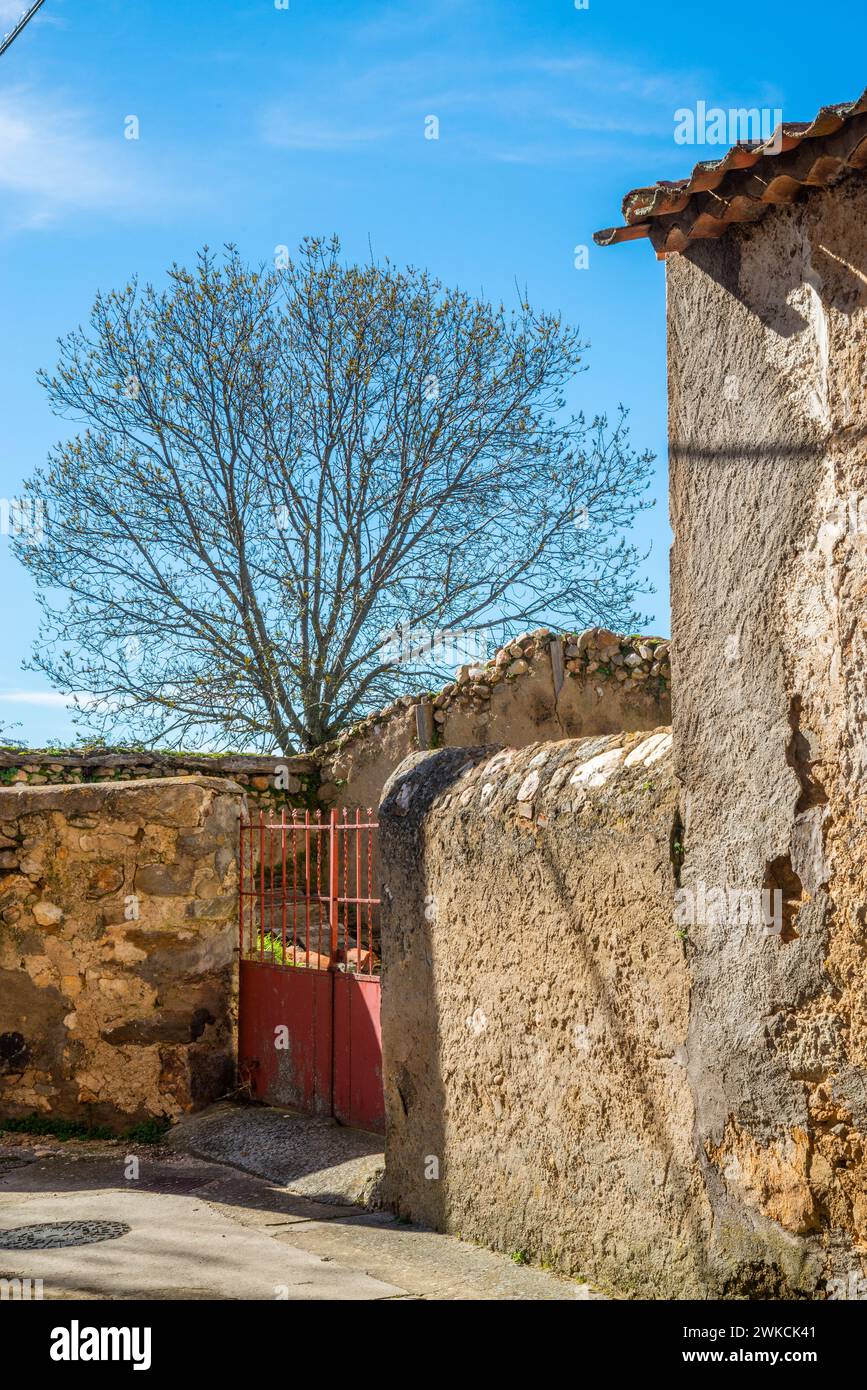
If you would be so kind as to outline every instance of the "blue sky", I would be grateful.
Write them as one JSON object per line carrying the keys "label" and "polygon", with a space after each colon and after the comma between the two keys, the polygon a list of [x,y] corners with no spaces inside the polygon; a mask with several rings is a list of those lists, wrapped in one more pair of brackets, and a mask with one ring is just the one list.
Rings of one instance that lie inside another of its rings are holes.
{"label": "blue sky", "polygon": [[[686,174],[696,159],[721,153],[674,143],[674,112],[697,104],[781,108],[786,119],[809,119],[821,104],[857,97],[866,84],[864,6],[836,7],[833,27],[846,41],[813,43],[818,11],[805,3],[759,7],[736,0],[718,7],[594,0],[583,10],[569,0],[291,0],[281,9],[273,1],[48,0],[0,63],[0,497],[11,498],[67,426],[52,416],[34,378],[37,367],[53,365],[56,339],[85,318],[95,291],[124,283],[131,272],[159,281],[168,262],[189,259],[200,245],[234,241],[251,260],[271,260],[277,245],[295,246],[304,234],[338,232],[349,257],[386,257],[427,267],[445,281],[508,303],[517,280],[537,305],[562,310],[592,344],[574,401],[590,412],[630,406],[633,441],[658,453],[657,508],[643,520],[637,536],[653,549],[645,570],[659,592],[645,601],[655,633],[668,633],[664,273],[646,244],[590,250],[587,269],[575,269],[575,246],[590,245],[593,230],[618,222],[623,192],[638,184]],[[32,745],[72,735],[70,716],[39,674],[22,672],[38,620],[30,583],[0,535],[4,636],[0,653],[0,722],[17,722]],[[0,31],[12,27],[22,0],[0,0]],[[140,139],[124,139],[125,118],[138,116]],[[440,139],[423,138],[428,115],[439,117]]]}

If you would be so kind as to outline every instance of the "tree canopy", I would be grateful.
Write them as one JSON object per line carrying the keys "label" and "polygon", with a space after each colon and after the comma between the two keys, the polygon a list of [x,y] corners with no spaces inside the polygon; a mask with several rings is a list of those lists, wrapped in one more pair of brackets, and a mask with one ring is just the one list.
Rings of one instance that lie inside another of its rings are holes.
{"label": "tree canopy", "polygon": [[[513,312],[445,286],[419,269],[342,263],[339,242],[309,239],[284,266],[249,268],[232,246],[219,255],[205,247],[190,270],[174,264],[163,289],[137,283],[97,296],[88,322],[61,341],[57,369],[40,375],[54,409],[81,427],[27,483],[27,494],[45,504],[46,524],[37,544],[17,537],[16,551],[35,579],[44,617],[32,661],[61,691],[88,693],[77,719],[90,732],[163,745],[295,750],[313,747],[396,694],[448,676],[435,635],[446,632],[484,643],[528,625],[635,627],[640,555],[624,537],[644,499],[653,456],[632,449],[622,408],[615,422],[567,413],[564,392],[583,365],[584,343],[557,315],[535,311],[523,297]],[[404,654],[395,633],[416,634]]]}

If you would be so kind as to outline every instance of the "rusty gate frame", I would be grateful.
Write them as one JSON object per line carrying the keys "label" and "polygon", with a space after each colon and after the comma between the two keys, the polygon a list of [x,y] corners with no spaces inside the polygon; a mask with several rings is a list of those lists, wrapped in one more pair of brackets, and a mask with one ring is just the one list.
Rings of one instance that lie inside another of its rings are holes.
{"label": "rusty gate frame", "polygon": [[[282,811],[280,821],[260,819],[240,823],[238,1061],[240,1083],[257,1099],[336,1118],[342,1123],[382,1133],[384,1126],[380,1017],[380,983],[377,951],[380,898],[373,894],[377,823],[369,807],[366,820],[333,810],[326,822],[320,813]],[[286,1029],[282,1058],[275,1040],[275,1029]],[[327,879],[323,885],[323,860],[327,834]],[[350,910],[355,916],[354,947],[350,927]],[[303,950],[299,951],[299,924],[303,924]],[[318,932],[315,950],[310,950],[314,927]],[[279,835],[279,851],[275,861],[274,840]],[[279,914],[279,937],[275,933],[275,914]],[[303,872],[299,873],[299,848],[303,859]],[[322,951],[324,933],[327,937],[327,955]],[[354,854],[349,854],[350,839],[354,839]],[[275,863],[280,889],[275,889]],[[354,889],[350,893],[350,863]],[[367,893],[363,894],[365,866]]]}

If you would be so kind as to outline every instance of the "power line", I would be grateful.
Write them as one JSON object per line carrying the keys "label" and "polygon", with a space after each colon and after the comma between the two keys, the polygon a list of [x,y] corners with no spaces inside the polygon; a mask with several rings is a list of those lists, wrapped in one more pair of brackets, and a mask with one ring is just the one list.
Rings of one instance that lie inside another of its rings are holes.
{"label": "power line", "polygon": [[36,12],[44,2],[44,0],[36,0],[25,13],[23,13],[13,28],[0,42],[0,55],[2,55],[24,28]]}

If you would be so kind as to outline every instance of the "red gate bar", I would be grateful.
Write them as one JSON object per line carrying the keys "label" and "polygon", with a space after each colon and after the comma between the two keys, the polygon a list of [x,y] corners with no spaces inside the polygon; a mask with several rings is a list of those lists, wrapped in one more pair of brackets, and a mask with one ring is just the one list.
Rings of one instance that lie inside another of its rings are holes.
{"label": "red gate bar", "polygon": [[379,975],[379,898],[373,893],[376,822],[370,807],[365,821],[358,809],[351,821],[346,810],[332,810],[326,822],[319,811],[291,809],[288,820],[285,808],[279,821],[267,820],[263,811],[257,821],[242,822],[240,829],[239,942],[240,958],[287,967],[338,970],[372,978]]}
{"label": "red gate bar", "polygon": [[[380,1019],[380,900],[373,892],[378,824],[372,814],[331,811],[329,818],[296,809],[282,812],[279,822],[265,817],[241,824],[239,906],[240,983],[238,1038],[239,1078],[258,1099],[320,1115],[331,1114],[341,1122],[381,1133],[384,1129]],[[279,1033],[288,1045],[274,1046]]]}
{"label": "red gate bar", "polygon": [[380,979],[340,973],[333,975],[333,1043],[332,1115],[340,1122],[376,1132],[384,1131],[384,1111],[380,1014]]}

